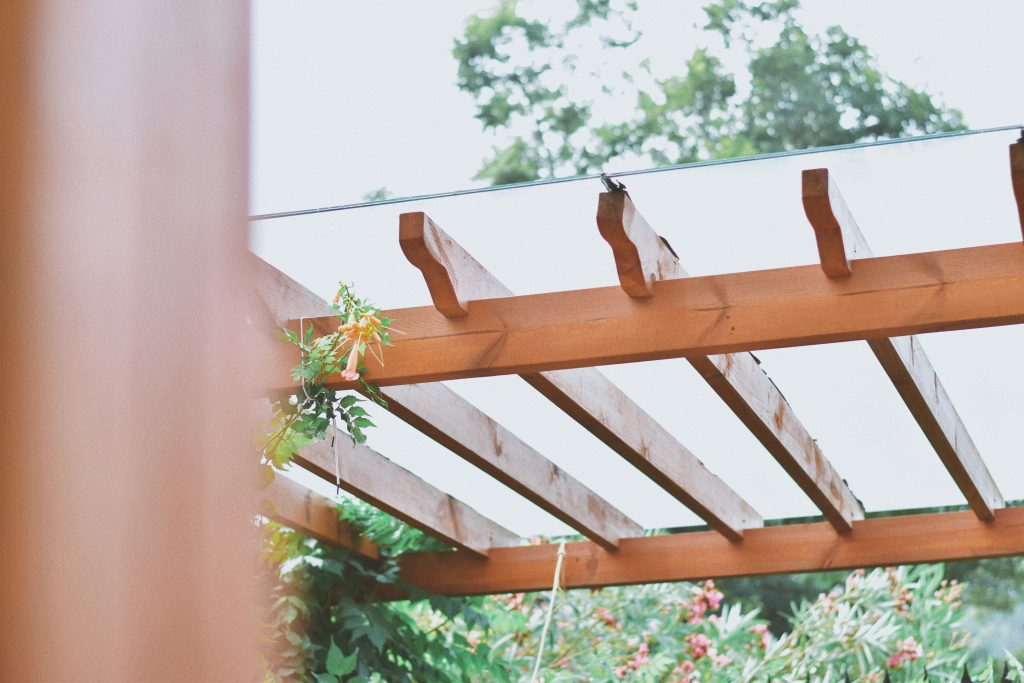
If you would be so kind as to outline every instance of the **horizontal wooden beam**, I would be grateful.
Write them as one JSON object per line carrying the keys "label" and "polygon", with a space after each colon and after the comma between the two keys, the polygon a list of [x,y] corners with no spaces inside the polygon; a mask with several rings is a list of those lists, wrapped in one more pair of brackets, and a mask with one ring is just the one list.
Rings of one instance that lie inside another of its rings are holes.
{"label": "horizontal wooden beam", "polygon": [[[852,276],[840,280],[823,277],[818,265],[668,280],[655,283],[655,297],[644,300],[631,299],[618,286],[475,301],[468,316],[449,320],[430,306],[385,311],[403,333],[394,337],[396,344],[388,349],[386,367],[369,358],[367,379],[381,386],[505,374],[523,374],[547,370],[815,344],[1022,323],[1024,319],[1024,242],[860,260]],[[286,378],[295,358],[284,347],[278,355],[275,376]],[[331,329],[332,318],[318,320],[321,330]],[[294,390],[291,382],[267,389]],[[343,381],[331,381],[331,386],[350,387]]]}
{"label": "horizontal wooden beam", "polygon": [[[663,427],[598,370],[590,368],[521,375],[523,379],[594,435],[716,529],[733,540],[739,540],[744,529],[763,525],[760,515],[721,480],[703,466],[701,462]],[[424,213],[415,212],[400,215],[400,244],[411,263],[422,271],[436,308],[447,318],[467,316],[472,300],[513,296],[512,292]]]}
{"label": "horizontal wooden beam", "polygon": [[482,557],[486,557],[491,548],[517,545],[520,541],[518,535],[485,517],[471,507],[440,490],[366,446],[353,443],[347,435],[339,433],[333,448],[330,438],[301,448],[293,462],[334,485],[336,474],[341,488],[421,531],[461,550]]}
{"label": "horizontal wooden beam", "polygon": [[[382,389],[389,411],[584,535],[609,548],[615,547],[620,538],[642,534],[642,527],[446,386],[436,382]],[[255,264],[261,293],[272,315],[283,325],[289,317],[323,315],[331,313],[327,303],[284,274],[257,258]],[[291,376],[287,366],[296,362],[294,351],[283,344],[275,344],[265,357],[275,357],[279,362],[269,364],[275,378]]]}
{"label": "horizontal wooden beam", "polygon": [[[690,356],[687,360],[816,505],[837,530],[844,533],[850,531],[852,522],[864,516],[862,506],[804,427],[782,394],[750,352],[709,356]],[[619,278],[624,290],[635,298],[653,295],[653,282],[688,277],[674,252],[644,219],[626,191],[604,192],[599,197],[597,219],[600,232],[612,248]],[[639,285],[641,279],[649,284],[650,294],[644,294]]]}
{"label": "horizontal wooden beam", "polygon": [[[689,532],[624,540],[618,552],[610,553],[590,542],[567,543],[562,585],[568,588],[596,588],[618,585],[818,571],[982,558],[1024,554],[1024,507],[998,510],[992,522],[984,524],[970,511],[886,517],[855,521],[852,533],[840,535],[827,523],[796,524],[749,530],[741,543],[731,543],[715,532]],[[411,554],[400,557],[402,579],[431,592],[449,595],[463,595],[534,591],[549,588],[558,546],[549,544],[495,550],[486,561],[437,553]]]}
{"label": "horizontal wooden beam", "polygon": [[1013,192],[1021,225],[1022,235],[1024,235],[1024,131],[1022,131],[1021,138],[1016,142],[1009,146],[1011,173],[1011,180]]}
{"label": "horizontal wooden beam", "polygon": [[330,545],[352,551],[368,559],[376,560],[380,557],[377,547],[359,534],[349,523],[341,520],[334,502],[307,489],[298,483],[278,474],[266,488],[259,492],[260,501],[259,510],[266,517]]}
{"label": "horizontal wooden beam", "polygon": [[[981,519],[991,520],[995,510],[1004,506],[1003,497],[919,341],[913,335],[900,337],[868,339],[868,344],[921,428],[972,508]],[[845,277],[860,267],[860,262],[854,267],[851,261],[873,256],[871,250],[828,169],[812,169],[803,171],[803,200],[807,215],[814,229],[822,256],[822,267],[826,274],[836,270],[841,254],[845,254],[847,271]]]}

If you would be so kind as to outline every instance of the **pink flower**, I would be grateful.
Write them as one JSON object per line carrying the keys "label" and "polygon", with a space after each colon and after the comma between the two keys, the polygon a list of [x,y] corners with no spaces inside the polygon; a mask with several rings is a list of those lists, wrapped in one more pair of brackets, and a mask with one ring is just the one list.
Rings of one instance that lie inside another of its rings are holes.
{"label": "pink flower", "polygon": [[705,656],[711,644],[710,638],[703,634],[690,634],[687,638],[691,654],[695,660],[699,660]]}
{"label": "pink flower", "polygon": [[715,665],[720,666],[726,666],[732,663],[732,659],[728,656],[715,653],[716,654],[711,655],[712,659]]}
{"label": "pink flower", "polygon": [[359,358],[358,344],[353,347],[349,354],[345,370],[341,372],[341,377],[347,381],[356,381],[359,379],[358,366]]}
{"label": "pink flower", "polygon": [[707,580],[704,584],[704,588],[703,595],[708,605],[711,609],[718,609],[724,596],[722,592],[718,591],[713,580]]}
{"label": "pink flower", "polygon": [[750,632],[758,636],[759,638],[759,647],[765,651],[770,643],[770,634],[767,625],[761,624],[757,624],[750,628]]}
{"label": "pink flower", "polygon": [[923,648],[916,641],[914,637],[910,636],[902,641],[898,641],[898,651],[891,656],[888,661],[889,668],[899,668],[903,665],[904,661],[912,662],[917,660],[923,652]]}

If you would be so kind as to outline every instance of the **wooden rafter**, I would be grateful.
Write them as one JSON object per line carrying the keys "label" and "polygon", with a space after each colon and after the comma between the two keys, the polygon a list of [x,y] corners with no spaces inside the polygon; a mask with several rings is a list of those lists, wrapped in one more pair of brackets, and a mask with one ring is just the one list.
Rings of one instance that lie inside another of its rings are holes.
{"label": "wooden rafter", "polygon": [[[981,519],[992,520],[995,510],[1004,506],[1004,500],[961,419],[918,340],[913,335],[893,338],[874,338],[866,341],[972,508]],[[803,202],[806,214],[815,232],[823,269],[830,278],[850,277],[855,273],[852,261],[871,257],[872,253],[851,212],[842,197],[835,181],[827,169],[809,169],[803,172]]]}
{"label": "wooden rafter", "polygon": [[[393,386],[382,390],[391,412],[573,528],[605,547],[614,548],[621,538],[640,535],[643,528],[450,389],[439,383],[425,383],[406,386]],[[330,314],[329,306],[322,299],[262,260],[256,259],[260,291],[274,319],[282,325],[295,316],[324,316]],[[295,362],[294,354],[281,343],[266,350],[282,363],[271,363],[271,368],[288,376],[287,367]]]}
{"label": "wooden rafter", "polygon": [[[460,378],[514,374],[648,360],[716,354],[1022,323],[1024,319],[1024,243],[1014,243],[863,259],[848,279],[821,278],[820,265],[804,266],[661,281],[655,284],[656,296],[645,300],[632,299],[617,286],[474,301],[469,315],[449,320],[431,306],[385,311],[399,322],[404,335],[397,335],[384,367],[369,359],[368,379],[382,386]],[[284,348],[265,361],[278,378],[286,377],[293,360]],[[330,329],[331,319],[313,321],[322,329]],[[331,386],[348,387],[340,380]]]}
{"label": "wooden rafter", "polygon": [[1024,131],[1022,131],[1020,139],[1009,146],[1010,163],[1011,171],[1011,180],[1013,191],[1021,226],[1022,234],[1024,234]]}
{"label": "wooden rafter", "polygon": [[[744,529],[763,525],[760,515],[700,462],[695,456],[605,376],[592,368],[522,375],[529,384],[672,495],[693,510],[714,528],[734,540],[741,538]],[[469,301],[512,296],[512,292],[423,212],[403,213],[400,218],[400,245],[411,263],[421,270],[437,310],[449,318],[461,318],[469,313]]]}
{"label": "wooden rafter", "polygon": [[271,519],[333,546],[350,550],[368,559],[376,560],[380,557],[376,546],[357,533],[349,523],[341,520],[333,502],[326,498],[307,489],[293,480],[279,475],[266,488],[258,493],[261,500],[259,509],[262,514]]}
{"label": "wooden rafter", "polygon": [[[339,433],[333,447],[330,438],[301,448],[293,461],[333,485],[336,474],[343,489],[414,527],[459,549],[484,558],[492,548],[516,545],[521,541],[516,534],[487,518],[469,506],[433,486],[365,445],[355,444],[345,435]],[[335,460],[335,446],[338,452]]]}
{"label": "wooden rafter", "polygon": [[[837,530],[843,533],[850,531],[854,520],[863,518],[863,508],[802,424],[782,394],[749,352],[710,356],[690,356],[688,361],[818,507]],[[624,290],[635,299],[653,297],[655,283],[662,280],[688,277],[675,254],[641,215],[625,190],[601,193],[598,204],[597,221],[600,233],[611,246],[620,282]]]}
{"label": "wooden rafter", "polygon": [[515,435],[440,382],[404,386],[390,387],[382,391],[389,402],[388,409],[394,414],[547,512],[608,549],[616,547],[621,539],[642,535],[642,527]]}
{"label": "wooden rafter", "polygon": [[[1024,508],[1000,509],[990,523],[981,522],[971,511],[884,517],[855,521],[853,533],[840,535],[827,523],[784,525],[749,530],[741,543],[731,543],[715,532],[689,532],[624,540],[618,552],[610,553],[590,542],[567,543],[562,585],[567,588],[595,588],[616,585],[829,570],[1005,556],[1024,553]],[[548,544],[495,550],[486,561],[437,553],[409,554],[399,559],[404,581],[439,594],[462,595],[549,589],[558,545]]]}

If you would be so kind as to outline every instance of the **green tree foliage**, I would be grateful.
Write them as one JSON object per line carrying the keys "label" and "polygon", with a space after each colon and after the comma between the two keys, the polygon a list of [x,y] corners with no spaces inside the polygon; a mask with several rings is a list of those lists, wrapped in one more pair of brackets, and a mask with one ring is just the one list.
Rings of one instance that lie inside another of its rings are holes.
{"label": "green tree foliage", "polygon": [[[472,17],[452,50],[458,64],[458,86],[475,100],[478,120],[499,140],[492,157],[485,162],[477,177],[499,184],[601,170],[610,160],[625,159],[660,165],[961,129],[961,114],[936,102],[931,96],[885,74],[865,45],[836,25],[819,35],[809,33],[800,23],[797,0],[770,0],[758,3],[741,0],[718,0],[704,7],[706,45],[696,46],[684,64],[661,64],[645,51],[641,33],[634,29],[637,0],[577,0],[573,13],[559,17],[551,4],[501,0],[492,12]],[[600,63],[587,64],[580,55],[598,55]],[[734,63],[747,65],[733,74],[725,65]]]}

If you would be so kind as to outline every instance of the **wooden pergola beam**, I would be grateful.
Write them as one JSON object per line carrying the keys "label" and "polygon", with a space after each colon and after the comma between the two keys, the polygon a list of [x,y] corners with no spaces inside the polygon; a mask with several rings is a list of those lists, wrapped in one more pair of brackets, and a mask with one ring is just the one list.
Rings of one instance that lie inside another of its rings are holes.
{"label": "wooden pergola beam", "polygon": [[642,535],[643,530],[640,525],[449,388],[438,382],[383,388],[389,411],[547,512],[607,549],[616,548],[621,539]]}
{"label": "wooden pergola beam", "polygon": [[[423,383],[381,389],[389,411],[573,528],[605,547],[615,548],[621,538],[642,535],[642,527],[449,388],[439,383]],[[328,316],[332,313],[327,303],[295,281],[254,256],[261,295],[275,320],[281,325],[298,316]],[[282,343],[263,347],[274,382],[290,376],[290,368],[297,360],[294,351]],[[387,349],[389,361],[392,348]]]}
{"label": "wooden pergola beam", "polygon": [[[982,520],[992,520],[995,511],[1005,504],[996,484],[918,340],[913,335],[893,338],[875,338],[867,340],[870,347],[971,507]],[[825,274],[835,278],[853,277],[861,266],[859,261],[855,268],[851,261],[871,257],[872,253],[851,212],[843,199],[833,178],[827,169],[811,169],[803,171],[803,202],[806,214],[815,232]]]}
{"label": "wooden pergola beam", "polygon": [[259,492],[260,501],[259,510],[266,517],[330,545],[349,550],[367,559],[376,560],[380,557],[377,547],[356,531],[351,524],[340,519],[338,511],[332,501],[279,474],[266,488]]}
{"label": "wooden pergola beam", "polygon": [[[687,360],[824,514],[827,520],[841,533],[850,532],[853,521],[864,517],[863,508],[846,483],[834,469],[781,393],[750,352],[710,356],[691,356]],[[597,215],[597,222],[601,235],[611,246],[621,286],[631,296],[639,299],[653,296],[655,282],[688,277],[677,256],[641,215],[626,191],[600,193]]]}
{"label": "wooden pergola beam", "polygon": [[1016,205],[1021,225],[1022,235],[1024,235],[1024,130],[1022,130],[1020,139],[1009,146],[1009,150],[1011,173],[1011,181]]}
{"label": "wooden pergola beam", "polygon": [[[760,515],[721,480],[712,473],[684,446],[604,375],[592,367],[572,370],[535,373],[521,376],[533,387],[669,493],[689,507],[712,527],[734,540],[741,538],[744,529],[763,525]],[[409,261],[422,272],[436,308],[446,317],[459,318],[468,315],[472,300],[513,296],[512,292],[424,213],[414,212],[400,215],[400,244]]]}
{"label": "wooden pergola beam", "polygon": [[[1024,508],[999,509],[990,523],[982,522],[970,511],[885,517],[857,520],[851,534],[837,534],[828,522],[777,526],[749,530],[741,543],[731,543],[715,532],[694,532],[626,539],[613,554],[589,542],[567,543],[562,585],[567,588],[596,588],[619,585],[830,570],[1006,556],[1024,553]],[[549,589],[558,548],[557,544],[496,549],[486,561],[440,553],[408,554],[400,558],[402,579],[425,590],[446,595],[473,595]]]}
{"label": "wooden pergola beam", "polygon": [[485,517],[471,507],[440,490],[365,445],[354,444],[348,436],[339,432],[333,447],[330,438],[302,447],[294,459],[295,463],[334,485],[336,474],[341,488],[427,534],[470,554],[486,558],[491,548],[517,545],[520,540],[518,535]]}
{"label": "wooden pergola beam", "polygon": [[[1014,243],[863,259],[848,279],[822,278],[819,264],[804,266],[661,281],[655,284],[656,296],[645,300],[632,299],[616,286],[474,301],[467,317],[447,319],[432,306],[386,310],[402,333],[388,350],[386,367],[369,358],[367,379],[381,386],[429,381],[512,374],[699,355],[705,355],[1024,323],[1024,243]],[[263,359],[276,378],[286,378],[295,358],[283,347],[275,356]],[[314,320],[321,330],[330,329],[332,318]],[[285,382],[267,389],[293,390],[295,385]],[[331,386],[350,387],[343,381],[330,381]]]}

